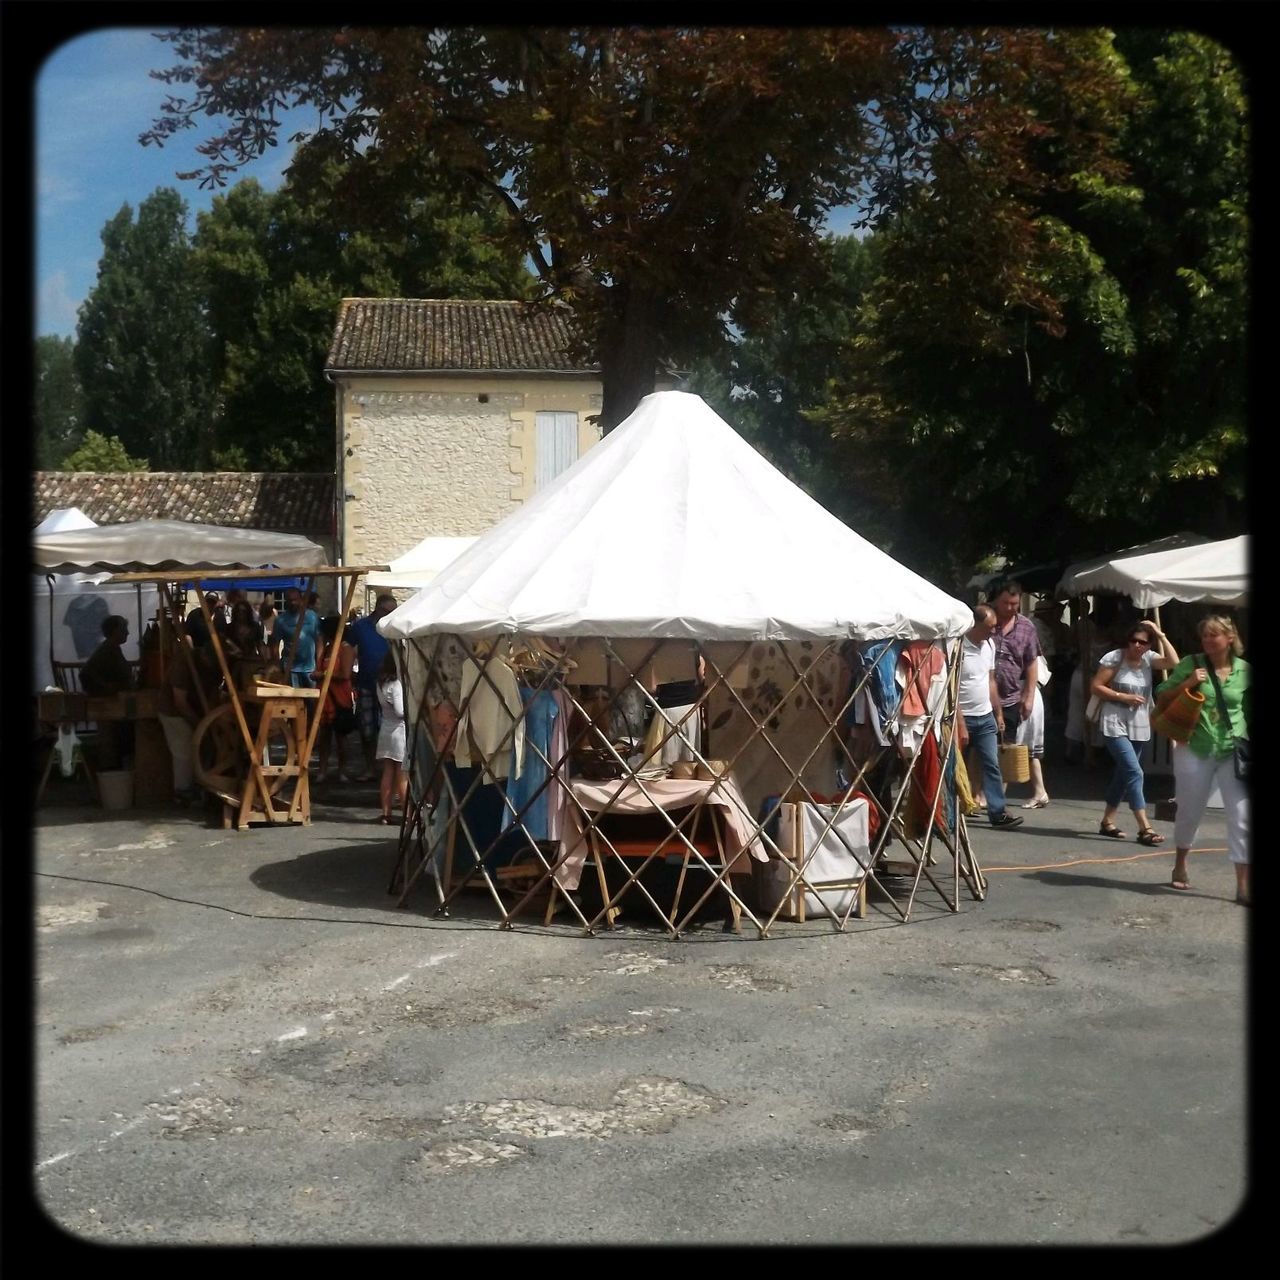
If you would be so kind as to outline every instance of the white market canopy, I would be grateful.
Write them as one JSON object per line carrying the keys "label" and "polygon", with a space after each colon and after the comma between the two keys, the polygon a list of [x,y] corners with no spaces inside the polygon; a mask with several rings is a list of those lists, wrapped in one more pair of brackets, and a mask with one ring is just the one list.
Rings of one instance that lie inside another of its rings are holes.
{"label": "white market canopy", "polygon": [[972,610],[900,564],[843,524],[763,458],[697,396],[680,392],[658,392],[645,397],[629,417],[555,481],[481,537],[427,586],[378,624],[383,635],[400,639],[437,633],[752,640],[927,638],[959,635],[972,625]]}
{"label": "white market canopy", "polygon": [[420,589],[476,542],[477,536],[428,536],[401,556],[391,561],[386,571],[369,573],[366,578],[366,587],[381,590],[396,588]]}
{"label": "white market canopy", "polygon": [[302,569],[324,565],[325,553],[319,545],[301,536],[170,520],[148,520],[61,531],[33,533],[33,566],[39,571],[59,573],[78,571],[134,572],[172,568],[249,569],[272,565],[287,569]]}
{"label": "white market canopy", "polygon": [[1181,534],[1104,558],[1068,567],[1059,585],[1059,595],[1083,595],[1105,590],[1129,596],[1138,609],[1154,608],[1171,601],[1239,604],[1247,600],[1249,539],[1247,535],[1211,542],[1198,535]]}

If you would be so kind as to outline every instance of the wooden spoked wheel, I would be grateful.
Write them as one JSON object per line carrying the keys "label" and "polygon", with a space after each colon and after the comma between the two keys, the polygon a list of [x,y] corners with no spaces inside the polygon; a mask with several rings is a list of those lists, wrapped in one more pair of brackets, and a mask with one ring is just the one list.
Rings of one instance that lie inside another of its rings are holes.
{"label": "wooden spoked wheel", "polygon": [[[246,750],[231,703],[223,703],[211,710],[197,725],[193,737],[193,773],[198,784],[231,805],[240,805],[249,771]],[[298,755],[289,723],[275,719],[271,725],[268,735],[269,764],[296,765]],[[268,793],[274,796],[290,778],[286,776],[269,776],[266,780]],[[255,716],[248,714],[250,731],[255,733]]]}

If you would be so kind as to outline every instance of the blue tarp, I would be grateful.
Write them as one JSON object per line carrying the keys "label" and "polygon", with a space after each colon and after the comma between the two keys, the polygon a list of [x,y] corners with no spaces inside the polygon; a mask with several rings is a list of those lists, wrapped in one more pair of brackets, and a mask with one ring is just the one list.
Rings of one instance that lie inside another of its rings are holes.
{"label": "blue tarp", "polygon": [[[225,591],[232,588],[237,588],[253,591],[264,591],[281,590],[290,588],[305,589],[309,581],[307,577],[293,576],[246,579],[232,579],[200,578],[200,583],[205,591]],[[195,585],[192,580],[182,584],[184,589],[191,590]]]}

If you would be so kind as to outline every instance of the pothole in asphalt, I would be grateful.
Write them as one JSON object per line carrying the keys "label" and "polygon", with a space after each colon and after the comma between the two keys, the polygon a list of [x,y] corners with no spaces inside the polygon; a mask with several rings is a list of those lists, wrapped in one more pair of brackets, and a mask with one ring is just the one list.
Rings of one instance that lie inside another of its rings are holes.
{"label": "pothole in asphalt", "polygon": [[566,1028],[562,1034],[567,1039],[588,1039],[635,1036],[644,1034],[651,1028],[645,1024],[633,1023],[619,1023],[615,1024],[593,1023]]}
{"label": "pothole in asphalt", "polygon": [[162,1137],[178,1139],[215,1138],[219,1136],[246,1133],[246,1126],[233,1124],[235,1117],[231,1104],[219,1097],[194,1096],[167,1103],[148,1103],[147,1110],[162,1124]]}
{"label": "pothole in asphalt", "polygon": [[89,1042],[102,1037],[120,1029],[118,1024],[106,1024],[101,1026],[82,1028],[74,1028],[58,1036],[58,1043],[62,1045],[70,1045]]}
{"label": "pothole in asphalt", "polygon": [[1061,925],[1052,921],[1040,920],[1006,919],[992,922],[1001,927],[1028,932],[1049,932],[1061,930]]}
{"label": "pothole in asphalt", "polygon": [[761,992],[769,992],[790,990],[787,984],[779,980],[758,975],[745,965],[715,965],[708,968],[708,977],[714,982],[730,991]]}
{"label": "pothole in asphalt", "polygon": [[108,903],[92,900],[82,900],[77,902],[66,904],[37,907],[36,922],[38,931],[49,931],[75,924],[92,922],[102,918],[110,918],[112,911]]}
{"label": "pothole in asphalt", "polygon": [[444,1110],[441,1126],[464,1126],[495,1139],[513,1136],[534,1139],[562,1137],[602,1139],[618,1135],[668,1132],[679,1120],[718,1110],[725,1105],[723,1100],[685,1082],[658,1077],[638,1077],[623,1084],[614,1095],[612,1103],[603,1109],[554,1104],[540,1099],[503,1099],[486,1103],[469,1103]]}
{"label": "pothole in asphalt", "polygon": [[1168,912],[1154,912],[1153,913],[1128,915],[1117,918],[1116,923],[1122,927],[1145,930],[1167,924],[1171,918]]}
{"label": "pothole in asphalt", "polygon": [[541,1009],[542,1001],[505,997],[482,998],[472,995],[457,1003],[433,1005],[406,1001],[395,1013],[396,1020],[401,1023],[437,1029],[462,1027],[483,1024],[498,1024],[511,1021],[523,1021]]}
{"label": "pothole in asphalt", "polygon": [[673,961],[644,952],[624,952],[609,953],[606,959],[610,961],[621,961],[619,967],[611,968],[608,972],[624,975],[635,975],[653,972],[661,968],[671,966]]}
{"label": "pothole in asphalt", "polygon": [[420,1175],[428,1176],[445,1174],[482,1167],[491,1167],[527,1156],[528,1152],[517,1146],[481,1139],[440,1144],[425,1150],[419,1159],[411,1162],[411,1168]]}
{"label": "pothole in asphalt", "polygon": [[969,963],[954,963],[944,966],[955,972],[990,978],[1004,982],[1048,985],[1058,982],[1056,977],[1035,966],[997,966]]}

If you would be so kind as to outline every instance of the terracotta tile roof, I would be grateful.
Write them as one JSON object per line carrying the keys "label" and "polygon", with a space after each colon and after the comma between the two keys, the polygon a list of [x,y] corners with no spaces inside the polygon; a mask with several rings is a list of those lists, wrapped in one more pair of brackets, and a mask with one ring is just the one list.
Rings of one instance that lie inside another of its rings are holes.
{"label": "terracotta tile roof", "polygon": [[341,303],[335,334],[326,365],[327,372],[563,372],[598,374],[599,366],[581,353],[580,334],[567,308],[558,304],[533,304],[515,301],[441,300],[386,298],[347,298]]}
{"label": "terracotta tile roof", "polygon": [[308,535],[333,532],[335,477],[330,473],[127,472],[115,473],[40,471],[33,473],[32,523],[37,524],[54,509],[76,507],[99,525],[150,519],[169,519]]}

